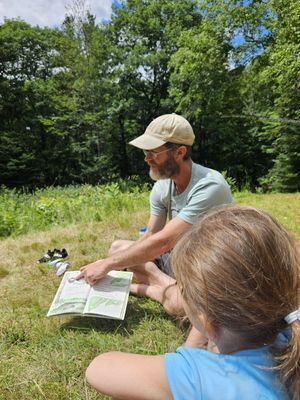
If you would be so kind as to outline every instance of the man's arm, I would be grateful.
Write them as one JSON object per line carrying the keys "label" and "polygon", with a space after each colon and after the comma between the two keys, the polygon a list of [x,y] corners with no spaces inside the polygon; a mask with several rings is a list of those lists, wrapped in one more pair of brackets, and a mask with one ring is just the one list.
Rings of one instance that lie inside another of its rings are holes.
{"label": "man's arm", "polygon": [[105,259],[96,261],[81,268],[81,272],[78,276],[77,279],[83,278],[92,285],[104,276],[111,270],[116,270],[134,266],[152,260],[156,257],[171,249],[182,235],[193,226],[177,217],[176,217],[167,223],[163,229],[155,233],[149,235],[145,240],[137,241],[127,249],[113,254],[109,257]]}
{"label": "man's arm", "polygon": [[136,240],[136,242],[139,242],[144,240],[148,238],[155,233],[161,231],[164,227],[166,223],[166,215],[162,214],[158,215],[151,215],[149,221],[147,225],[147,231]]}
{"label": "man's arm", "polygon": [[160,231],[165,227],[166,223],[166,216],[165,214],[161,214],[159,215],[151,215],[149,221],[147,225],[147,232],[149,232],[152,234],[156,233]]}

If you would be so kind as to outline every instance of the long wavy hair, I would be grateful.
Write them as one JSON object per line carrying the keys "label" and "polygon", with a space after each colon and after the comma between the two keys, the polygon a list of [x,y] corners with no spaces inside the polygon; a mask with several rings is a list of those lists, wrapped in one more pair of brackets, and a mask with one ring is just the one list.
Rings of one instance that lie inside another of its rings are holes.
{"label": "long wavy hair", "polygon": [[[179,286],[182,290],[183,297],[191,312],[196,317],[201,311],[214,326],[224,328],[241,338],[241,342],[250,347],[259,347],[273,343],[277,335],[288,326],[284,319],[286,315],[299,308],[299,249],[291,235],[273,218],[263,211],[249,207],[232,205],[210,211],[186,234],[179,240],[172,253],[172,266]],[[291,337],[287,346],[274,353],[275,366],[292,399],[300,399],[300,321],[295,321],[290,325]]]}

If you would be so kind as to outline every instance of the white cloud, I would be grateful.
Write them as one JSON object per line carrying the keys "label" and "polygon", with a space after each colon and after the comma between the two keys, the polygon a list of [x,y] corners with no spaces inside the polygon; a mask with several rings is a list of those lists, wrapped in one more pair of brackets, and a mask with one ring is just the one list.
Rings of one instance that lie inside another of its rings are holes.
{"label": "white cloud", "polygon": [[[32,25],[47,26],[52,27],[61,25],[67,11],[66,6],[71,4],[73,0],[0,0],[0,24],[4,22],[4,17],[11,19],[12,18],[18,18],[18,17]],[[99,22],[104,19],[110,19],[112,0],[87,0],[86,3],[92,14],[96,16],[96,21]]]}

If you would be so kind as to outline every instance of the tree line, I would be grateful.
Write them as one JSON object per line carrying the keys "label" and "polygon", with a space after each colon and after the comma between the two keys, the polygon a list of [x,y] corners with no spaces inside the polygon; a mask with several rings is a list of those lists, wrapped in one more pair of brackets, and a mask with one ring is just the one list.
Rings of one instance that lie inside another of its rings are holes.
{"label": "tree line", "polygon": [[195,161],[227,173],[239,188],[286,191],[300,190],[300,72],[300,3],[296,0],[176,0],[127,0],[114,6],[110,21],[98,24],[89,10],[84,8],[84,0],[77,0],[66,15],[62,26],[54,29],[32,26],[22,20],[5,20],[0,27],[0,184],[10,187],[32,188],[45,186],[87,183],[95,184],[134,176],[147,180],[147,169],[144,164],[142,152],[126,144],[132,139],[141,134],[152,119],[162,114],[174,112],[183,114],[191,123],[197,136],[192,155]]}

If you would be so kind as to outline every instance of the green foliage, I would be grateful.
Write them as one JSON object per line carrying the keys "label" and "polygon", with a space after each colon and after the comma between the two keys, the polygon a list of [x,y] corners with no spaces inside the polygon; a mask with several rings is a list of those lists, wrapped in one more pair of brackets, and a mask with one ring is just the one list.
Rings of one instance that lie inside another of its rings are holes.
{"label": "green foliage", "polygon": [[56,47],[60,36],[59,32],[44,28],[32,27],[24,22],[16,21],[6,21],[0,28],[0,116],[1,124],[0,147],[0,167],[1,185],[14,186],[31,185],[49,183],[45,173],[45,161],[47,157],[47,139],[45,130],[41,121],[44,115],[53,112],[50,95],[53,90],[52,77],[57,66],[57,58]]}
{"label": "green foliage", "polygon": [[145,1],[131,0],[122,3],[122,7],[114,7],[111,22],[108,28],[112,44],[111,72],[110,76],[113,83],[110,89],[111,98],[107,117],[111,124],[110,132],[114,141],[112,151],[118,164],[122,176],[136,174],[145,175],[145,168],[141,158],[136,158],[136,150],[127,148],[126,144],[132,139],[143,132],[150,121],[159,114],[174,111],[174,105],[168,95],[170,72],[168,64],[170,57],[177,49],[177,39],[181,32],[185,31],[199,22],[201,17],[197,9],[197,2],[193,0],[182,0],[178,2],[151,0]]}
{"label": "green foliage", "polygon": [[[300,191],[300,110],[299,106],[300,102],[299,81],[300,61],[299,57],[300,51],[300,29],[299,25],[300,11],[300,6],[299,2],[292,0],[286,1],[272,1],[273,8],[277,15],[276,21],[274,21],[275,39],[274,46],[270,49],[269,58],[269,64],[263,72],[263,80],[271,82],[274,93],[274,107],[282,121],[277,128],[277,132],[273,144],[273,150],[274,164],[266,176],[261,180],[268,183],[272,189],[283,191]],[[290,123],[284,122],[290,119]]]}
{"label": "green foliage", "polygon": [[179,41],[179,49],[171,58],[170,64],[174,71],[171,77],[170,95],[176,100],[177,110],[187,116],[199,130],[198,141],[195,147],[195,159],[222,170],[226,169],[236,181],[239,189],[248,185],[251,190],[256,190],[256,186],[263,185],[263,189],[283,191],[298,191],[300,182],[299,153],[299,92],[298,88],[299,72],[299,2],[293,1],[256,2],[252,1],[246,3],[233,1],[224,2],[216,0],[212,2],[202,2],[203,18],[200,25],[181,34]]}
{"label": "green foliage", "polygon": [[226,181],[230,187],[232,193],[236,193],[238,191],[236,179],[230,176],[229,176],[227,171],[222,171],[222,174],[226,180]]}
{"label": "green foliage", "polygon": [[57,226],[63,224],[86,223],[90,223],[94,221],[103,221],[113,214],[118,214],[130,209],[137,210],[147,202],[147,198],[148,190],[146,185],[138,186],[134,180],[121,180],[115,183],[93,187],[89,185],[79,186],[71,186],[62,188],[58,187],[37,190],[30,194],[2,188],[0,192],[0,237],[15,236],[32,231],[48,230],[50,226]]}
{"label": "green foliage", "polygon": [[[187,117],[194,127],[196,138],[193,154],[194,160],[219,170],[226,170],[235,181],[238,189],[248,186],[254,192],[259,185],[263,190],[298,191],[300,183],[299,96],[299,15],[299,2],[295,0],[245,1],[147,0],[127,0],[114,7],[111,20],[104,24],[96,24],[95,17],[75,2],[59,29],[33,27],[19,20],[5,20],[0,27],[0,184],[10,187],[33,189],[46,186],[76,184],[103,184],[136,175],[141,179],[148,179],[147,169],[138,150],[128,145],[129,141],[142,133],[151,120],[161,114],[177,111]],[[5,221],[8,227],[10,218],[7,214]]]}
{"label": "green foliage", "polygon": [[[247,181],[253,189],[257,184],[257,179],[261,167],[253,165],[253,157],[259,158],[260,148],[251,130],[251,123],[234,118],[243,114],[243,103],[240,94],[244,67],[232,67],[234,47],[231,42],[238,22],[228,18],[229,13],[224,4],[222,12],[214,7],[203,16],[202,23],[197,27],[181,34],[179,41],[180,49],[172,56],[170,64],[174,70],[171,79],[170,95],[176,99],[177,104],[177,110],[187,116],[199,130],[198,139],[194,151],[194,159],[221,170],[225,168],[236,181],[239,188],[243,187]],[[230,117],[234,113],[234,117]]]}

